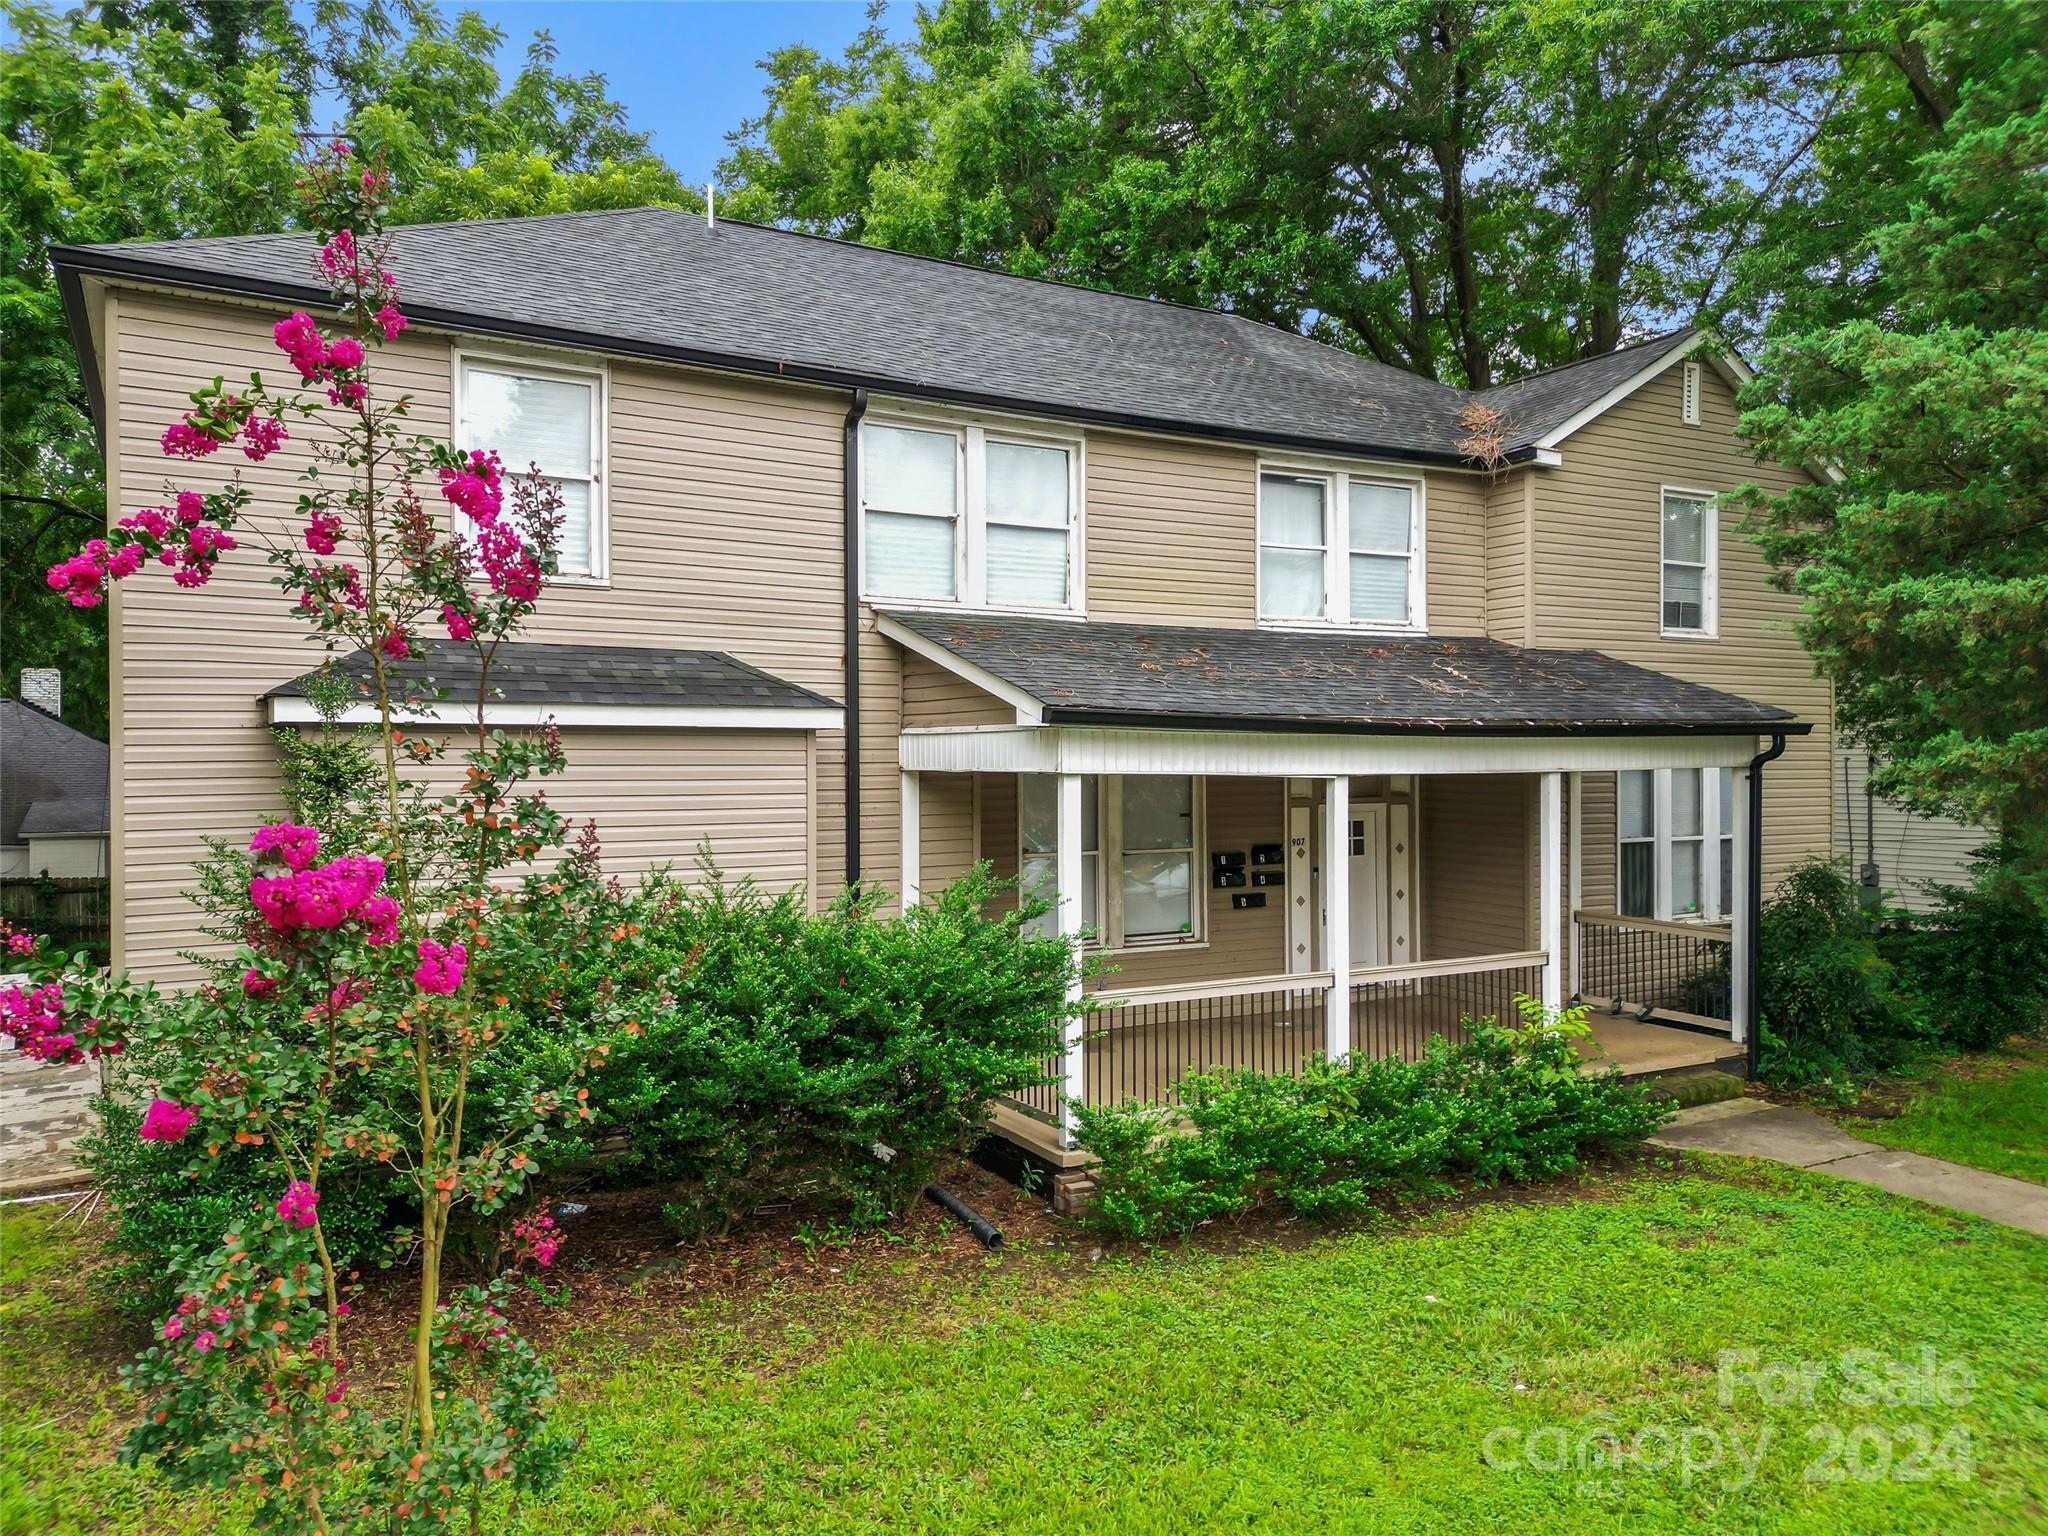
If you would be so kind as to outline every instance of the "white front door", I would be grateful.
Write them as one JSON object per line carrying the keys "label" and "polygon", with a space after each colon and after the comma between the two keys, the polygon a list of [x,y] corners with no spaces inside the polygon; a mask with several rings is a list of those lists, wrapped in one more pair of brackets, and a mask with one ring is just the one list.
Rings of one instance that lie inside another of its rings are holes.
{"label": "white front door", "polygon": [[1378,803],[1353,807],[1348,830],[1348,866],[1351,937],[1351,963],[1355,969],[1392,963],[1388,954],[1387,867],[1387,836],[1386,807]]}

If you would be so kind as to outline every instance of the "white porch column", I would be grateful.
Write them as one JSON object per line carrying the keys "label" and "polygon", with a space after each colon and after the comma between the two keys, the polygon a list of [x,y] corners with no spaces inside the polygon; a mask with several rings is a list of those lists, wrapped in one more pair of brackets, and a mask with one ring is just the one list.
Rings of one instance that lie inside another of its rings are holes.
{"label": "white porch column", "polygon": [[1343,1060],[1351,1051],[1351,945],[1349,835],[1350,830],[1349,775],[1324,780],[1324,818],[1321,867],[1325,946],[1324,965],[1332,974],[1326,1014],[1326,1056],[1333,1062]]}
{"label": "white porch column", "polygon": [[904,769],[900,774],[900,838],[901,870],[899,886],[902,907],[906,915],[921,899],[921,802],[919,773]]}
{"label": "white porch column", "polygon": [[1560,924],[1563,876],[1562,774],[1554,770],[1540,774],[1538,802],[1537,915],[1538,938],[1548,957],[1542,969],[1541,1000],[1546,1008],[1557,1009],[1563,1004],[1563,978],[1568,958]]}
{"label": "white porch column", "polygon": [[1731,1040],[1737,1044],[1747,1044],[1757,1021],[1751,1017],[1752,971],[1755,963],[1750,922],[1754,884],[1759,875],[1751,863],[1751,811],[1748,771],[1737,767],[1731,775],[1731,792],[1734,798],[1732,821],[1732,911],[1723,915],[1730,927]]}
{"label": "white porch column", "polygon": [[1569,938],[1569,967],[1564,984],[1565,996],[1577,997],[1582,992],[1582,933],[1575,915],[1583,906],[1583,773],[1575,771],[1567,775],[1567,791],[1569,834],[1566,910],[1561,917]]}
{"label": "white porch column", "polygon": [[[1075,773],[1057,776],[1057,810],[1055,875],[1057,932],[1078,953],[1084,921],[1082,839],[1084,779]],[[1077,1014],[1066,1021],[1062,1047],[1062,1091],[1061,1124],[1063,1143],[1070,1148],[1075,1145],[1073,1106],[1085,1100],[1086,1085],[1082,1022]],[[1078,1004],[1084,990],[1078,974],[1068,984],[1068,1003]]]}

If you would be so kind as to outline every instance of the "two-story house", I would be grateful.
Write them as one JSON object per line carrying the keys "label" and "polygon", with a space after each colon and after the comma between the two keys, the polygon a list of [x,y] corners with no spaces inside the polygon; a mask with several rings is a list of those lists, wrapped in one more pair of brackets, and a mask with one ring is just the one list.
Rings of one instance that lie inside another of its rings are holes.
{"label": "two-story house", "polygon": [[[610,869],[689,864],[702,841],[729,874],[830,895],[855,871],[916,898],[982,859],[1054,899],[1048,923],[1110,953],[1104,995],[1127,999],[1071,1037],[1056,1066],[1066,1101],[1167,1095],[1182,1072],[1217,1062],[1287,1068],[1315,1051],[1402,1051],[1523,994],[1597,1002],[1603,1042],[1631,1066],[1684,1066],[1739,1054],[1752,1030],[1749,914],[1776,873],[1831,846],[1829,699],[1789,629],[1794,610],[1717,500],[1747,478],[1786,486],[1803,471],[1752,462],[1734,435],[1735,364],[1679,333],[1473,396],[1247,320],[672,211],[640,210],[406,228],[394,251],[413,326],[381,358],[421,428],[556,477],[569,512],[562,566],[493,709],[506,724],[560,723],[572,764],[555,803],[600,821]],[[293,682],[318,662],[254,557],[229,559],[203,591],[133,581],[113,599],[112,815],[117,963],[176,980],[197,835],[236,837],[279,807],[271,728],[313,718]],[[106,442],[111,508],[159,500],[166,470],[156,442],[195,378],[276,367],[269,326],[282,307],[321,304],[305,236],[58,249],[54,259]],[[285,539],[300,443],[245,474]],[[1005,1112],[1011,1133],[1060,1153],[1063,1093],[1050,1089]],[[1491,407],[1497,450],[1475,446],[1473,404]]]}

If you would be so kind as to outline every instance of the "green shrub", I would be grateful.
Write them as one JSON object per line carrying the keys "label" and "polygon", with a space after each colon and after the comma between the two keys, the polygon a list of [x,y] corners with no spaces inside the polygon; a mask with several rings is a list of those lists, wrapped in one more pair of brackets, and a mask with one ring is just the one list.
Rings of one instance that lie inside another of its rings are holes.
{"label": "green shrub", "polygon": [[1935,886],[1940,905],[1881,941],[1943,1041],[1963,1049],[1987,1049],[2013,1033],[2038,1035],[2048,1028],[2048,915],[2034,894],[2013,873],[2011,848],[1999,843],[1983,851],[1972,870],[1973,882],[1966,886]]}
{"label": "green shrub", "polygon": [[[159,1317],[177,1302],[180,1282],[192,1262],[220,1247],[221,1238],[255,1215],[272,1209],[283,1191],[273,1167],[244,1146],[228,1146],[191,1174],[193,1145],[144,1141],[139,1134],[142,1107],[149,1098],[146,1072],[125,1058],[112,1091],[93,1101],[98,1122],[81,1144],[81,1157],[106,1200],[112,1231],[106,1250],[113,1262],[96,1277],[117,1309],[139,1316]],[[372,1262],[383,1253],[396,1182],[381,1165],[371,1164],[330,1175],[322,1180],[320,1214],[329,1248],[338,1266]]]}
{"label": "green shrub", "polygon": [[1877,1071],[1896,1064],[1925,1042],[1928,1035],[1913,994],[1879,946],[1876,924],[1862,906],[1856,889],[1836,865],[1815,859],[1788,874],[1762,912],[1758,961],[1762,1017],[1760,1072],[1767,1080],[1787,1086],[1805,1085],[1841,1075]]}
{"label": "green shrub", "polygon": [[1525,998],[1519,1026],[1475,1023],[1468,1043],[1434,1039],[1423,1060],[1354,1059],[1338,1065],[1313,1060],[1298,1078],[1247,1072],[1206,1072],[1184,1080],[1181,1111],[1132,1103],[1078,1110],[1079,1140],[1096,1158],[1093,1220],[1118,1235],[1144,1239],[1186,1232],[1203,1221],[1272,1203],[1306,1219],[1337,1219],[1358,1213],[1376,1192],[1392,1187],[1421,1187],[1461,1173],[1485,1183],[1542,1179],[1575,1169],[1588,1149],[1639,1139],[1659,1126],[1670,1111],[1611,1072],[1586,1073],[1572,1041],[1589,1033],[1583,1008],[1550,1015]]}
{"label": "green shrub", "polygon": [[986,1127],[995,1097],[1048,1081],[1047,1059],[1056,1052],[1075,960],[1066,944],[1024,933],[1020,913],[991,917],[985,908],[1000,887],[981,868],[898,921],[876,915],[879,892],[865,888],[814,914],[800,892],[778,896],[715,879],[691,889],[664,878],[650,881],[633,903],[638,939],[572,977],[564,1007],[604,994],[639,1026],[592,1082],[593,1133],[619,1144],[612,1161],[619,1170],[682,1186],[670,1217],[683,1231],[721,1230],[756,1204],[800,1195],[864,1223],[898,1209],[921,1190],[942,1158],[964,1149]]}

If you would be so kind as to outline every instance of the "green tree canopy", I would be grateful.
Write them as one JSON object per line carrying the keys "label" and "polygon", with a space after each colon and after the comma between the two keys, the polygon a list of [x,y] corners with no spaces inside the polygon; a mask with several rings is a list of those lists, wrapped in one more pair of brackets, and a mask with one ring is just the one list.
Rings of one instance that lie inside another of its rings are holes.
{"label": "green tree canopy", "polygon": [[2048,330],[2048,12],[2014,8],[1925,8],[1910,23],[1919,66],[1913,78],[1878,69],[1826,155],[1820,209],[1888,210],[1890,218],[1832,247],[1801,234],[1758,256],[1810,281],[1772,317],[1760,378],[1744,392],[1743,430],[1761,455],[1824,467],[1827,476],[1780,498],[1749,489],[1750,530],[1805,602],[1801,634],[1835,689],[1840,723],[1881,756],[1878,789],[1926,812],[1952,814],[2013,834],[2043,887],[2048,889]]}
{"label": "green tree canopy", "polygon": [[276,231],[294,217],[295,154],[308,134],[337,131],[386,154],[396,176],[395,217],[406,222],[657,204],[701,206],[609,97],[603,77],[560,73],[551,41],[539,33],[516,68],[500,67],[506,34],[467,12],[448,24],[432,6],[323,5],[308,18],[279,0],[169,0],[85,6],[61,13],[29,0],[5,0],[12,40],[0,59],[0,351],[7,371],[0,420],[0,655],[10,688],[21,666],[60,665],[67,675],[65,716],[76,726],[103,735],[107,708],[103,609],[75,611],[42,585],[51,554],[104,526],[102,464],[46,252],[50,244]]}

